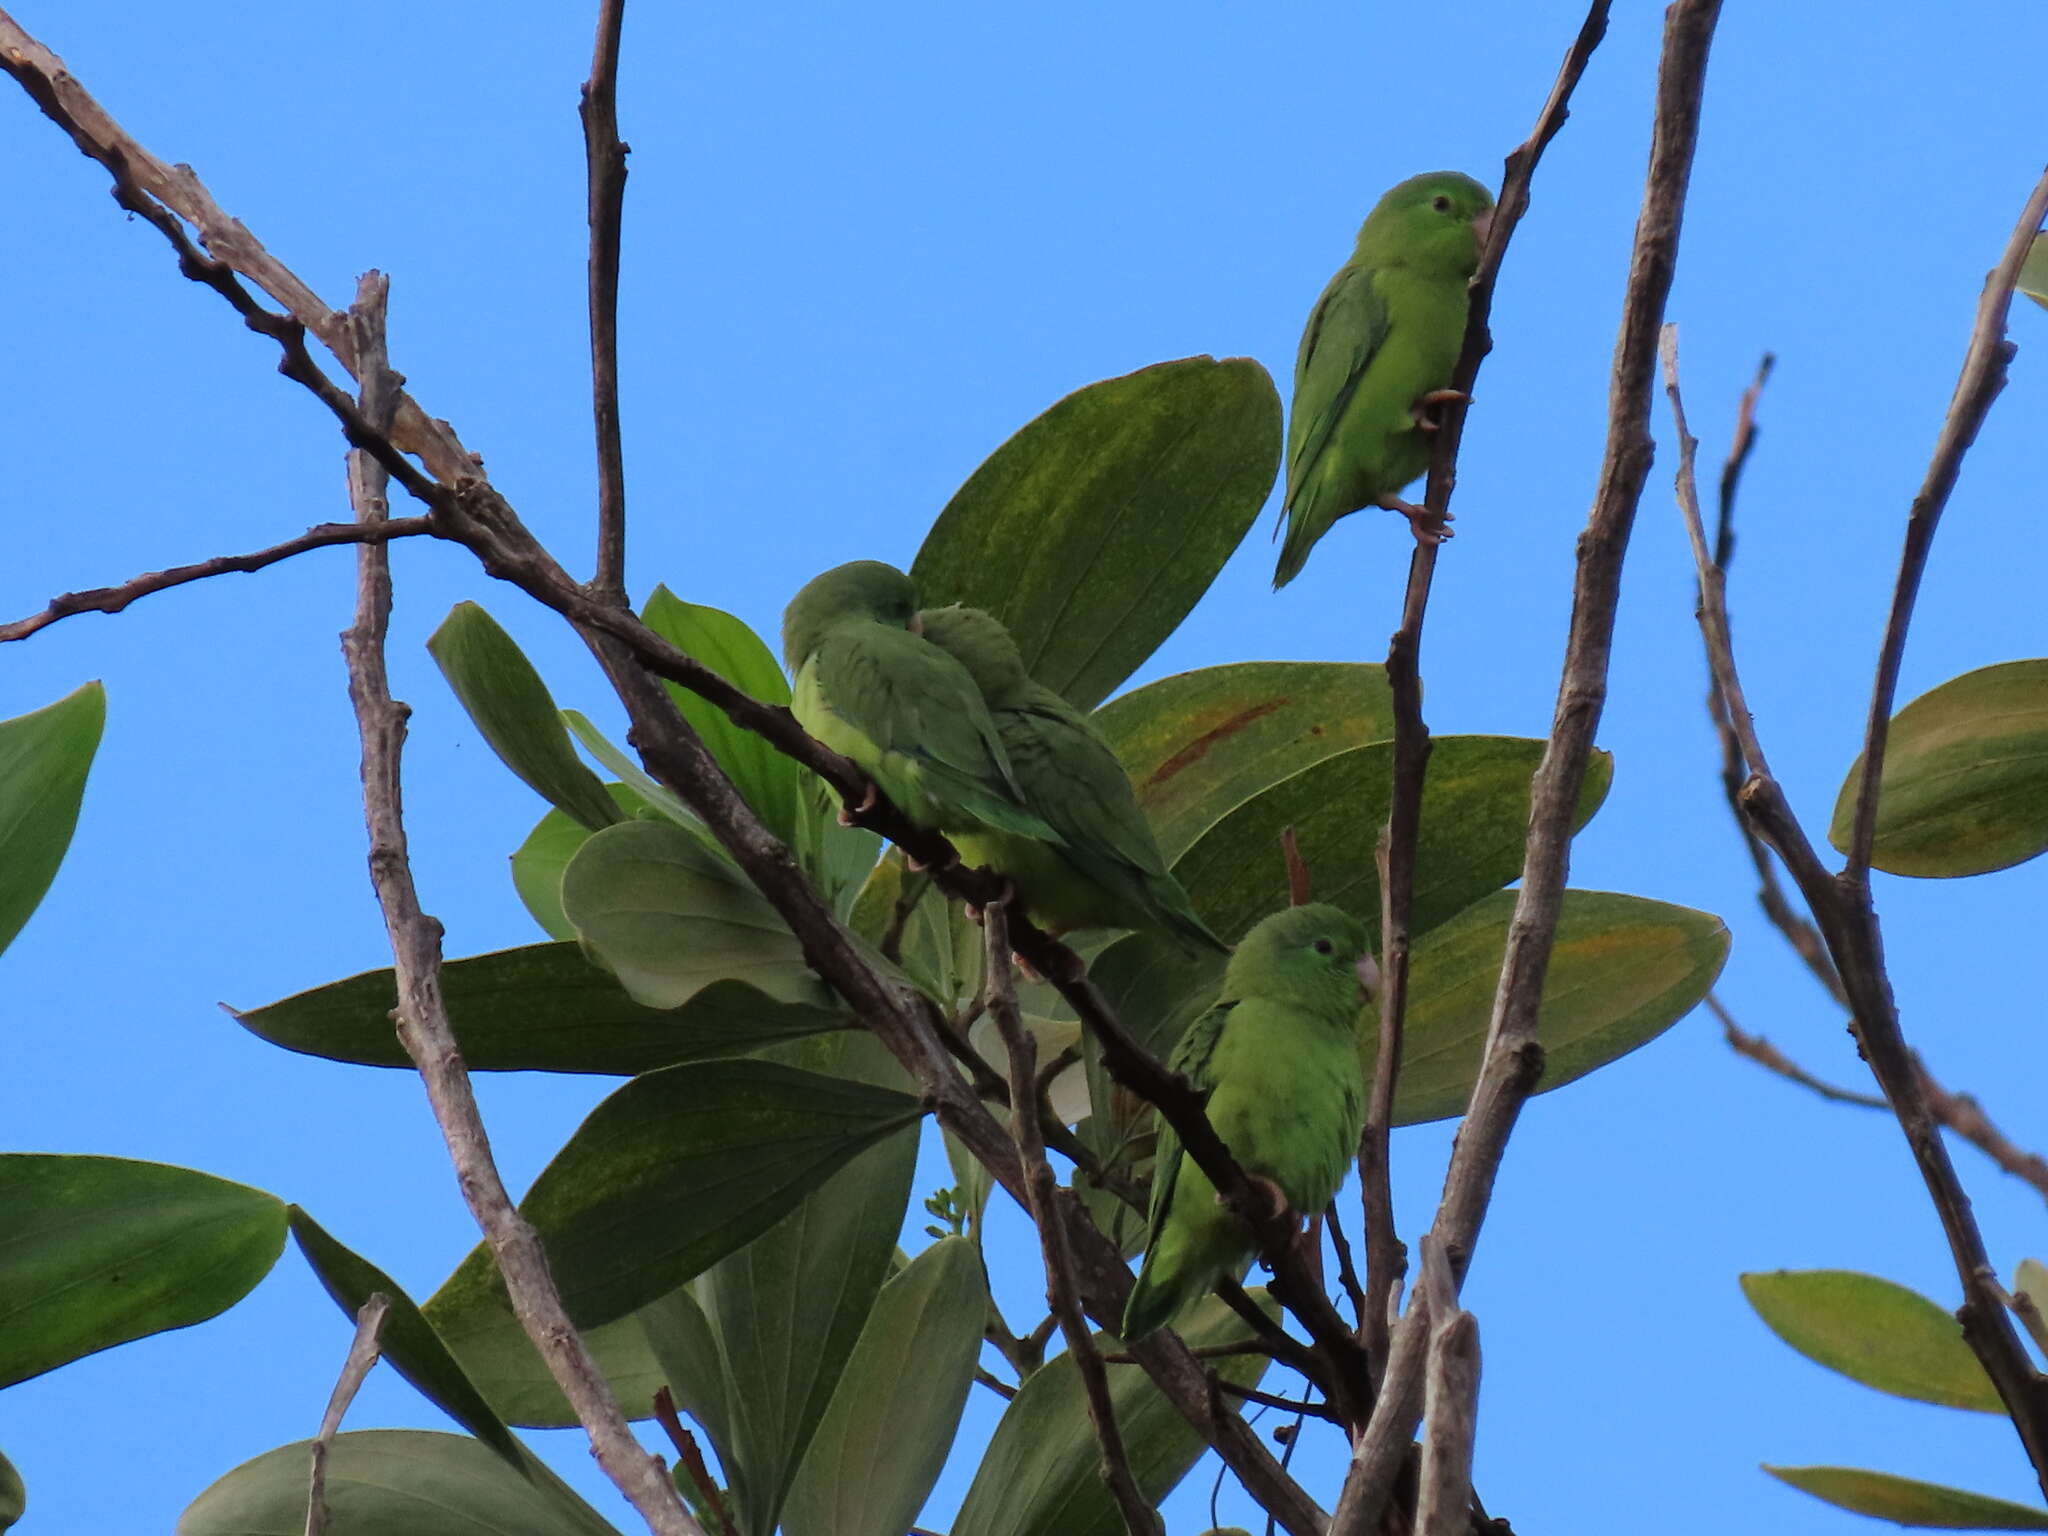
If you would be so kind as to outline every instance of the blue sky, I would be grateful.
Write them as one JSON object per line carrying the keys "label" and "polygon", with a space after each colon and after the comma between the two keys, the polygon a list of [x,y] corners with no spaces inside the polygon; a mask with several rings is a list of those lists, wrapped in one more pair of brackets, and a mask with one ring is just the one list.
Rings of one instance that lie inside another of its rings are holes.
{"label": "blue sky", "polygon": [[[628,18],[620,116],[633,152],[622,315],[632,581],[730,608],[766,632],[805,577],[849,557],[907,561],[946,496],[1004,436],[1072,387],[1173,356],[1250,354],[1285,380],[1303,317],[1378,191],[1413,171],[1456,166],[1489,180],[1529,127],[1578,19],[1575,6],[637,8]],[[331,552],[66,623],[0,656],[0,717],[104,678],[110,722],[70,862],[5,961],[0,1119],[8,1146],[188,1163],[292,1198],[423,1296],[475,1240],[415,1081],[278,1053],[220,1014],[380,964],[337,639],[351,605],[350,557]],[[2045,158],[2038,84],[2048,13],[1831,3],[1730,10],[1717,43],[1675,295],[1692,422],[1715,462],[1759,352],[1780,356],[1742,505],[1732,604],[1752,707],[1796,808],[1819,824],[1855,751],[1901,527],[1960,363],[1976,294]],[[2026,1499],[2033,1479],[2002,1422],[1877,1397],[1793,1356],[1746,1309],[1736,1273],[1781,1267],[1865,1268],[1955,1301],[1952,1268],[1898,1132],[1882,1115],[1826,1106],[1729,1055],[1705,1016],[1530,1108],[1515,1138],[1467,1291],[1487,1352],[1478,1486],[1519,1529],[1848,1530],[1854,1521],[1759,1475],[1758,1461],[1868,1465]],[[223,204],[336,305],[369,265],[392,273],[392,358],[428,410],[451,419],[539,534],[581,570],[592,538],[577,87],[590,53],[586,7],[436,3],[178,8],[75,0],[18,14],[148,146],[196,168]],[[101,175],[11,87],[0,91],[9,344],[0,377],[0,619],[147,568],[261,546],[346,512],[335,429],[214,296],[178,278],[160,239],[112,207]],[[1424,650],[1433,727],[1538,736],[1551,718],[1574,546],[1599,460],[1610,352],[1646,150],[1658,11],[1624,4],[1545,163],[1503,279]],[[0,1442],[29,1482],[32,1531],[159,1530],[220,1471],[317,1426],[348,1328],[291,1253],[249,1301],[216,1322],[91,1359],[0,1394]],[[1719,798],[1662,402],[1658,456],[1629,560],[1603,744],[1618,757],[1612,797],[1575,849],[1573,880],[1718,911],[1737,936],[1720,992],[1738,1017],[1827,1077],[1861,1072],[1840,1020],[1755,911],[1748,865]],[[420,645],[456,600],[483,600],[545,669],[560,701],[618,721],[581,646],[454,551],[417,542],[399,550],[394,685],[416,707],[406,780],[422,894],[460,955],[534,940],[503,866],[541,806],[489,756]],[[1878,882],[1904,1025],[1942,1081],[1972,1091],[2021,1144],[2041,1146],[2038,927],[2042,865],[1961,883]],[[1971,457],[1934,555],[1900,697],[1982,664],[2043,653],[2040,436],[2048,314],[2021,306],[2014,378]],[[1278,598],[1262,526],[1141,678],[1253,656],[1380,660],[1407,562],[1399,521],[1371,515],[1344,524]],[[479,1087],[501,1162],[522,1185],[609,1084],[497,1076]],[[2000,1270],[2048,1250],[2040,1200],[1964,1147],[1956,1153]],[[1398,1210],[1411,1240],[1433,1208],[1449,1127],[1396,1137]],[[435,1411],[380,1371],[350,1422],[433,1425]],[[620,1510],[573,1435],[538,1437],[606,1510]],[[1327,1501],[1338,1451],[1312,1437],[1295,1463]],[[994,1252],[1028,1295],[1037,1271],[1010,1225]],[[942,1528],[966,1483],[960,1461],[926,1517]],[[1201,1529],[1200,1493],[1172,1505],[1175,1531]],[[979,1393],[965,1435],[985,1434],[996,1404]]]}

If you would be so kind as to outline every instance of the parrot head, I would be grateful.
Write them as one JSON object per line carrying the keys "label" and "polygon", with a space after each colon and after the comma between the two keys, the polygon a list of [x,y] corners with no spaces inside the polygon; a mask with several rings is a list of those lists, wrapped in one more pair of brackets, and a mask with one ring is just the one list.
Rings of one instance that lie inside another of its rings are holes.
{"label": "parrot head", "polygon": [[1357,258],[1367,258],[1373,265],[1470,276],[1477,268],[1480,249],[1490,225],[1495,201],[1483,184],[1459,172],[1429,172],[1401,182],[1384,194],[1363,223],[1357,241]]}
{"label": "parrot head", "polygon": [[792,674],[799,673],[828,629],[848,620],[873,622],[897,628],[910,628],[917,608],[914,588],[908,576],[892,566],[876,561],[855,561],[833,568],[809,581],[786,606],[783,621],[783,655]]}
{"label": "parrot head", "polygon": [[1252,995],[1277,997],[1309,1006],[1343,1007],[1355,1003],[1369,984],[1368,975],[1376,977],[1364,927],[1357,919],[1332,905],[1314,903],[1282,909],[1256,923],[1234,947],[1219,998],[1226,1001]]}
{"label": "parrot head", "polygon": [[981,609],[957,605],[925,610],[918,617],[918,627],[926,640],[949,653],[965,667],[986,702],[994,709],[1017,708],[1033,686],[1015,640],[998,619]]}

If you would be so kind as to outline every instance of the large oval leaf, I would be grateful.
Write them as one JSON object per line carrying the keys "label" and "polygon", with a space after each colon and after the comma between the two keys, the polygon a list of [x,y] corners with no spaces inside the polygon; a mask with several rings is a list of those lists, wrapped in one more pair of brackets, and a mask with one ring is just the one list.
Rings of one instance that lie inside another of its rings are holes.
{"label": "large oval leaf", "polygon": [[766,899],[733,867],[679,828],[657,822],[631,821],[594,834],[571,860],[562,881],[563,911],[583,939],[635,1000],[654,1008],[678,1008],[718,980],[742,980],[780,1002],[832,1009],[833,997],[807,965],[801,944]]}
{"label": "large oval leaf", "polygon": [[1086,710],[1102,700],[1159,646],[1200,598],[1253,522],[1272,488],[1281,447],[1281,407],[1272,380],[1256,361],[1200,357],[1168,362],[1082,388],[1055,404],[999,447],[955,494],[926,537],[910,572],[925,606],[962,602],[993,611],[1011,630],[1034,677]]}
{"label": "large oval leaf", "polygon": [[[1000,1421],[951,1530],[951,1536],[1123,1536],[1123,1520],[1100,1475],[1100,1451],[1087,1410],[1085,1392],[1070,1355],[1063,1353],[1026,1380]],[[1155,1507],[1196,1462],[1205,1446],[1199,1435],[1153,1385],[1140,1366],[1106,1366],[1117,1421],[1139,1489]],[[1211,1297],[1194,1312],[1180,1332],[1190,1345],[1199,1347],[1238,1342],[1250,1336],[1250,1329],[1218,1299]],[[1263,1356],[1226,1356],[1213,1362],[1222,1378],[1247,1387],[1259,1381],[1267,1362]],[[1102,1348],[1118,1347],[1098,1336]]]}
{"label": "large oval leaf", "polygon": [[[1391,797],[1391,742],[1346,750],[1309,766],[1251,798],[1218,822],[1175,863],[1175,872],[1214,931],[1231,942],[1291,898],[1279,839],[1292,826],[1318,900],[1334,904],[1361,918],[1377,934],[1380,898],[1374,854]],[[1411,931],[1421,935],[1517,877],[1522,869],[1532,776],[1545,746],[1541,740],[1485,736],[1445,736],[1435,740],[1423,797]],[[1596,751],[1589,765],[1575,826],[1583,826],[1602,801],[1612,777],[1612,755]]]}
{"label": "large oval leaf", "polygon": [[2048,1530],[2048,1511],[1975,1493],[1870,1470],[1840,1467],[1792,1467],[1765,1465],[1762,1470],[1794,1487],[1847,1510],[1910,1527],[1983,1530]]}
{"label": "large oval leaf", "polygon": [[[617,1529],[591,1511],[578,1516],[552,1501],[536,1499],[533,1486],[482,1443],[464,1436],[413,1430],[370,1430],[340,1434],[330,1445],[325,1485],[331,1536],[611,1536]],[[311,1441],[274,1448],[224,1475],[189,1505],[176,1525],[176,1536],[301,1536],[306,1528]]]}
{"label": "large oval leaf", "polygon": [[0,1157],[0,1297],[5,1297],[4,1326],[0,1326],[0,1386],[10,1385],[96,1351],[213,1317],[238,1301],[267,1274],[284,1247],[286,1208],[273,1195],[189,1169],[110,1157],[14,1154]]}
{"label": "large oval leaf", "polygon": [[981,1259],[971,1239],[949,1236],[924,1251],[881,1289],[788,1497],[782,1516],[785,1536],[899,1536],[910,1528],[947,1459],[978,1361],[987,1305]]}
{"label": "large oval leaf", "polygon": [[1392,704],[1383,666],[1319,662],[1257,661],[1195,670],[1158,680],[1106,703],[1093,719],[1124,765],[1167,860],[1175,860],[1218,820],[1254,795],[1326,757],[1392,736]]}
{"label": "large oval leaf", "polygon": [[[664,586],[657,586],[640,615],[648,627],[758,701],[772,706],[790,703],[790,687],[773,652],[742,620],[718,608],[686,602]],[[802,771],[794,761],[771,747],[765,739],[734,724],[720,707],[676,683],[665,684],[672,699],[758,817],[785,843],[794,842],[800,811],[799,788]]]}
{"label": "large oval leaf", "polygon": [[598,779],[577,757],[546,684],[509,635],[478,603],[457,603],[427,644],[449,685],[492,750],[518,776],[546,800],[586,826],[596,829],[619,820],[621,815]]}
{"label": "large oval leaf", "polygon": [[[1731,937],[1719,918],[1696,910],[1621,894],[1567,890],[1546,980],[1539,1027],[1546,1061],[1537,1092],[1554,1090],[1648,1042],[1695,1007],[1712,985],[1726,957]],[[1479,1068],[1516,893],[1499,891],[1419,939],[1414,947],[1395,1122],[1406,1125],[1463,1113]],[[1369,1012],[1361,1027],[1361,1053],[1369,1074],[1377,1046],[1376,1017]]]}
{"label": "large oval leaf", "polygon": [[[436,1311],[429,1320],[461,1369],[503,1421],[521,1428],[574,1428],[580,1422],[547,1367],[500,1293],[494,1299]],[[649,1339],[641,1311],[598,1326],[578,1328],[584,1344],[630,1419],[652,1418],[654,1396],[667,1379]]]}
{"label": "large oval leaf", "polygon": [[[444,997],[458,1043],[470,1070],[529,1070],[626,1075],[695,1060],[742,1055],[775,1043],[848,1026],[851,1017],[840,1009],[779,1002],[738,981],[708,985],[679,1010],[645,1006],[628,997],[613,978],[589,962],[574,943],[554,942],[449,961],[441,970]],[[287,1049],[349,1063],[411,1069],[412,1063],[398,1043],[389,1018],[396,999],[393,972],[384,968],[328,984],[233,1017],[251,1032]]]}
{"label": "large oval leaf", "polygon": [[[573,856],[591,834],[591,829],[556,809],[549,808],[510,859],[514,888],[525,908],[549,938],[561,941],[575,940],[576,932],[561,910],[560,888],[562,875]],[[646,802],[625,784],[613,782],[603,786],[624,815],[635,815]]]}
{"label": "large oval leaf", "polygon": [[1905,1398],[2001,1415],[2005,1407],[1953,1316],[1924,1296],[1880,1277],[1839,1270],[1782,1271],[1742,1274],[1743,1293],[1762,1319],[1792,1348],[1821,1364],[1867,1386]]}
{"label": "large oval leaf", "polygon": [[918,1133],[912,1125],[840,1168],[773,1227],[708,1269],[693,1288],[718,1348],[729,1417],[721,1458],[731,1487],[741,1536],[772,1536],[791,1481],[834,1392],[888,1269],[904,1219],[917,1157]]}
{"label": "large oval leaf", "polygon": [[[541,1173],[519,1207],[547,1245],[551,1269],[566,1305],[579,1326],[596,1326],[620,1318],[677,1287],[763,1232],[830,1174],[864,1149],[921,1118],[925,1106],[911,1096],[759,1060],[694,1063],[638,1076],[598,1105]],[[506,1307],[501,1280],[487,1250],[479,1246],[423,1309],[449,1341]]]}
{"label": "large oval leaf", "polygon": [[76,824],[86,779],[102,734],[105,711],[104,689],[94,681],[42,709],[0,722],[0,951],[4,951],[28,920],[50,886],[68,848]]}
{"label": "large oval leaf", "polygon": [[[1993,665],[1952,679],[1909,703],[1892,720],[1881,777],[1873,861],[1876,868],[1911,877],[1958,877],[2003,869],[2048,851],[2048,658]],[[1859,755],[1839,793],[1828,836],[1838,849],[1847,851],[1863,757]]]}

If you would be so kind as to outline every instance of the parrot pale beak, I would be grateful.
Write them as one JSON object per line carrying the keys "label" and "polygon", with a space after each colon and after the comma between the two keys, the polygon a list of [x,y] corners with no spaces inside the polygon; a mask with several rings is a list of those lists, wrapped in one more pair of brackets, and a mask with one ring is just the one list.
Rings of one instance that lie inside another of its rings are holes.
{"label": "parrot pale beak", "polygon": [[1381,983],[1381,973],[1376,961],[1370,952],[1362,952],[1356,964],[1355,969],[1362,993],[1369,999],[1376,997]]}
{"label": "parrot pale beak", "polygon": [[1495,212],[1495,208],[1488,208],[1476,216],[1473,221],[1473,229],[1477,247],[1483,249],[1488,239]]}

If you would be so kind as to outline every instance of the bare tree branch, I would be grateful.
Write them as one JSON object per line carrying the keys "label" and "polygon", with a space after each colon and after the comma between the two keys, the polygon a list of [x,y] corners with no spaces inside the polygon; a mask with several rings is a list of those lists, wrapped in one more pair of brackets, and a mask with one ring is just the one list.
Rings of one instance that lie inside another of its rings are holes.
{"label": "bare tree branch", "polygon": [[[1391,1120],[1401,1061],[1412,946],[1410,927],[1422,797],[1432,742],[1421,710],[1420,643],[1439,545],[1418,542],[1412,554],[1400,626],[1391,638],[1386,663],[1394,714],[1393,776],[1388,818],[1377,848],[1381,895],[1380,1012],[1375,1064],[1359,1154],[1366,1279],[1359,1334],[1375,1373],[1384,1369],[1390,1323],[1406,1267],[1406,1249],[1398,1237],[1391,1186],[1390,1147]],[[1536,163],[1569,116],[1569,99],[1607,28],[1610,0],[1594,0],[1564,60],[1530,136],[1507,157],[1499,198],[1470,292],[1466,332],[1451,389],[1468,397],[1492,342],[1489,324],[1492,297],[1509,240],[1527,208]],[[1454,399],[1443,409],[1424,504],[1436,513],[1448,513],[1466,411],[1464,404]]]}
{"label": "bare tree branch", "polygon": [[697,1489],[703,1505],[711,1510],[726,1533],[736,1529],[722,1492],[710,1472],[695,1434],[682,1420],[670,1388],[666,1383],[656,1391],[652,1403],[654,1415],[676,1452],[680,1464]]}
{"label": "bare tree branch", "polygon": [[1418,1536],[1466,1536],[1473,1524],[1471,1467],[1478,1410],[1480,1360],[1477,1321],[1460,1308],[1451,1284],[1451,1267],[1430,1251],[1434,1244],[1425,1240],[1425,1281],[1436,1289],[1430,1304],[1433,1317],[1425,1391],[1425,1431],[1420,1455],[1419,1483],[1414,1528]]}
{"label": "bare tree branch", "polygon": [[625,576],[626,504],[619,406],[617,316],[623,210],[628,148],[618,134],[616,94],[624,0],[602,0],[591,72],[582,90],[580,109],[586,148],[589,229],[588,294],[592,360],[593,407],[598,471],[598,544],[593,589],[600,596],[624,607],[626,600]]}
{"label": "bare tree branch", "polygon": [[430,516],[392,518],[378,524],[328,523],[314,526],[296,538],[247,554],[221,556],[190,564],[140,574],[120,584],[58,595],[40,612],[0,625],[0,643],[24,640],[64,618],[90,612],[117,614],[140,597],[223,574],[255,572],[310,550],[339,545],[378,543],[435,533]]}
{"label": "bare tree branch", "polygon": [[[465,1197],[498,1262],[513,1311],[585,1427],[598,1461],[657,1536],[703,1536],[658,1462],[641,1447],[560,1300],[538,1237],[517,1211],[499,1175],[440,991],[440,924],[422,910],[411,872],[402,815],[400,761],[409,709],[391,697],[383,655],[391,601],[387,548],[379,542],[359,548],[356,615],[342,642],[362,746],[363,800],[370,837],[369,867],[391,943],[398,993],[397,1034],[421,1075]],[[363,379],[363,413],[371,423],[385,420],[393,406],[384,358],[383,314],[388,281],[375,272],[364,279],[352,322]],[[373,523],[387,516],[385,476],[371,455],[360,450],[349,455],[350,497],[360,520]]]}
{"label": "bare tree branch", "polygon": [[1825,1100],[1885,1111],[1890,1105],[1880,1096],[1868,1095],[1834,1085],[1809,1073],[1787,1057],[1765,1037],[1744,1031],[1715,994],[1710,991],[1704,1000],[1708,1009],[1722,1025],[1726,1042],[1732,1050],[1786,1079],[1808,1089]]}
{"label": "bare tree branch", "polygon": [[1047,1161],[1040,1125],[1035,1041],[1022,1022],[1017,1009],[1004,902],[983,909],[987,1009],[1007,1049],[1013,1095],[1011,1126],[1023,1168],[1026,1208],[1038,1232],[1046,1278],[1046,1302],[1058,1323],[1081,1379],[1101,1455],[1099,1471],[1117,1505],[1129,1536],[1157,1536],[1164,1528],[1136,1482],[1117,1422],[1106,1370],[1079,1304],[1067,1236],[1068,1223],[1055,1208],[1060,1199],[1057,1181]]}
{"label": "bare tree branch", "polygon": [[1986,280],[1961,373],[1927,473],[1910,509],[1901,561],[1872,692],[1846,866],[1839,878],[1851,902],[1868,904],[1867,888],[1875,831],[1877,800],[1893,706],[1910,621],[1933,538],[1966,454],[2007,377],[2007,366],[2018,348],[2005,337],[2008,312],[2019,272],[2048,213],[2048,174],[2044,174],[2025,206],[1999,262]]}
{"label": "bare tree branch", "polygon": [[382,1292],[372,1292],[357,1312],[357,1328],[311,1449],[307,1515],[304,1530],[306,1536],[324,1536],[330,1513],[325,1499],[327,1464],[332,1445],[346,1413],[380,1354],[382,1329],[389,1312],[390,1298]]}
{"label": "bare tree branch", "polygon": [[[1679,0],[1667,9],[1646,192],[1639,216],[1610,391],[1608,442],[1591,513],[1581,537],[1571,624],[1553,730],[1534,778],[1524,870],[1503,960],[1482,1066],[1451,1161],[1431,1233],[1457,1291],[1483,1221],[1497,1171],[1523,1102],[1543,1071],[1536,1019],[1568,869],[1571,828],[1602,708],[1623,557],[1654,450],[1647,423],[1654,377],[1657,334],[1672,279],[1699,120],[1706,65],[1720,0]],[[1421,1413],[1431,1307],[1417,1294],[1394,1334],[1371,1424],[1358,1441],[1329,1536],[1366,1536],[1378,1526]]]}

